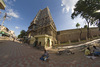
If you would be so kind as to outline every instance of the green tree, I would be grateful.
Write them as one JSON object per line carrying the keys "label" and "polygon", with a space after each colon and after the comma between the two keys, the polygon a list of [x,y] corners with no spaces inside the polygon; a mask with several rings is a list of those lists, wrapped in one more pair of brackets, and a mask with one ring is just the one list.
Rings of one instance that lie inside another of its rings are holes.
{"label": "green tree", "polygon": [[27,32],[24,30],[22,30],[18,36],[18,38],[22,38],[27,35]]}
{"label": "green tree", "polygon": [[88,26],[86,25],[84,25],[84,28],[88,28]]}
{"label": "green tree", "polygon": [[[82,31],[80,27],[79,31],[80,29],[80,38],[81,40]],[[77,28],[81,26],[80,25],[78,22],[76,25]]]}
{"label": "green tree", "polygon": [[78,22],[76,25],[77,28],[81,26],[80,25]]}
{"label": "green tree", "polygon": [[76,3],[74,11],[71,16],[72,18],[73,19],[79,15],[86,20],[86,21],[88,25],[87,29],[88,33],[87,31],[87,37],[89,38],[90,37],[89,34],[89,24],[91,24],[91,25],[95,23],[98,19],[97,17],[96,19],[96,16],[94,12],[95,12],[100,9],[100,0],[80,0]]}
{"label": "green tree", "polygon": [[21,35],[19,33],[18,38],[21,38]]}
{"label": "green tree", "polygon": [[100,30],[100,12],[94,12],[92,15],[92,17],[95,17],[96,21],[96,23],[95,23],[99,28],[99,32]]}

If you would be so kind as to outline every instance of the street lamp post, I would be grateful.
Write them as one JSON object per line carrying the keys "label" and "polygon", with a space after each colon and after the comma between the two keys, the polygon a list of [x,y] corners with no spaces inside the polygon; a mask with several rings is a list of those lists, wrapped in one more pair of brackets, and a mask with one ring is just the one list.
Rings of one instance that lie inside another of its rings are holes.
{"label": "street lamp post", "polygon": [[[4,10],[6,6],[3,0],[0,0],[0,9]],[[4,22],[3,20],[1,27],[0,26],[0,31]],[[0,13],[1,15],[1,10]]]}

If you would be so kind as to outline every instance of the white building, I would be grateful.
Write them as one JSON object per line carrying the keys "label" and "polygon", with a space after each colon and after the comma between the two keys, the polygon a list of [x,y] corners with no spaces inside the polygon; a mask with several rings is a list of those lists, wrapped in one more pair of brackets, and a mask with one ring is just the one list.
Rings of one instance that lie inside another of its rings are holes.
{"label": "white building", "polygon": [[15,32],[11,30],[9,32],[10,36],[15,37]]}

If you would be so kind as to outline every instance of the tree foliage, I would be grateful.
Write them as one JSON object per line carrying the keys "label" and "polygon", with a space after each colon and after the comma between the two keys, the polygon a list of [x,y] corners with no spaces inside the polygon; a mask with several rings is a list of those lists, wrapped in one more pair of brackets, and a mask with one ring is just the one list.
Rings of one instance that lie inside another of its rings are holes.
{"label": "tree foliage", "polygon": [[[76,17],[79,15],[83,18],[85,19],[88,25],[87,31],[88,30],[87,34],[89,39],[89,24],[91,24],[91,25],[94,24],[94,23],[98,25],[99,23],[98,23],[98,19],[100,19],[100,15],[97,14],[95,13],[97,10],[100,10],[100,0],[80,0],[76,4],[75,6],[74,12],[72,13],[71,17],[72,17],[73,20]],[[100,13],[99,13],[100,14]],[[100,20],[99,21],[100,21]]]}
{"label": "tree foliage", "polygon": [[80,25],[78,22],[76,25],[77,29]]}
{"label": "tree foliage", "polygon": [[84,28],[88,28],[88,26],[86,25],[84,25]]}
{"label": "tree foliage", "polygon": [[27,35],[27,32],[24,30],[22,30],[18,36],[18,38],[22,38]]}
{"label": "tree foliage", "polygon": [[72,20],[73,19],[79,15],[83,18],[85,18],[87,22],[91,22],[92,25],[93,23],[96,19],[100,18],[99,16],[97,17],[95,16],[98,16],[94,13],[98,10],[100,10],[100,0],[80,0],[76,3],[75,7],[77,8],[74,9],[74,13],[73,11],[71,18],[72,16]]}

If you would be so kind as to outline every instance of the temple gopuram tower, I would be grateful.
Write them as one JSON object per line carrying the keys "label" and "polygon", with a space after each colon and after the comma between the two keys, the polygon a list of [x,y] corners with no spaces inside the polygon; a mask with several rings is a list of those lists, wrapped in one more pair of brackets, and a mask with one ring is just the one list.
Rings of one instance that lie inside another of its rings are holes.
{"label": "temple gopuram tower", "polygon": [[28,28],[28,32],[27,30],[28,34],[29,39],[30,37],[30,44],[32,44],[36,46],[38,45],[43,46],[46,48],[49,47],[47,48],[52,47],[53,44],[54,46],[57,41],[56,38],[57,32],[56,27],[53,20],[52,16],[51,16],[49,8],[48,7],[42,10],[40,9],[36,16],[33,20]]}

